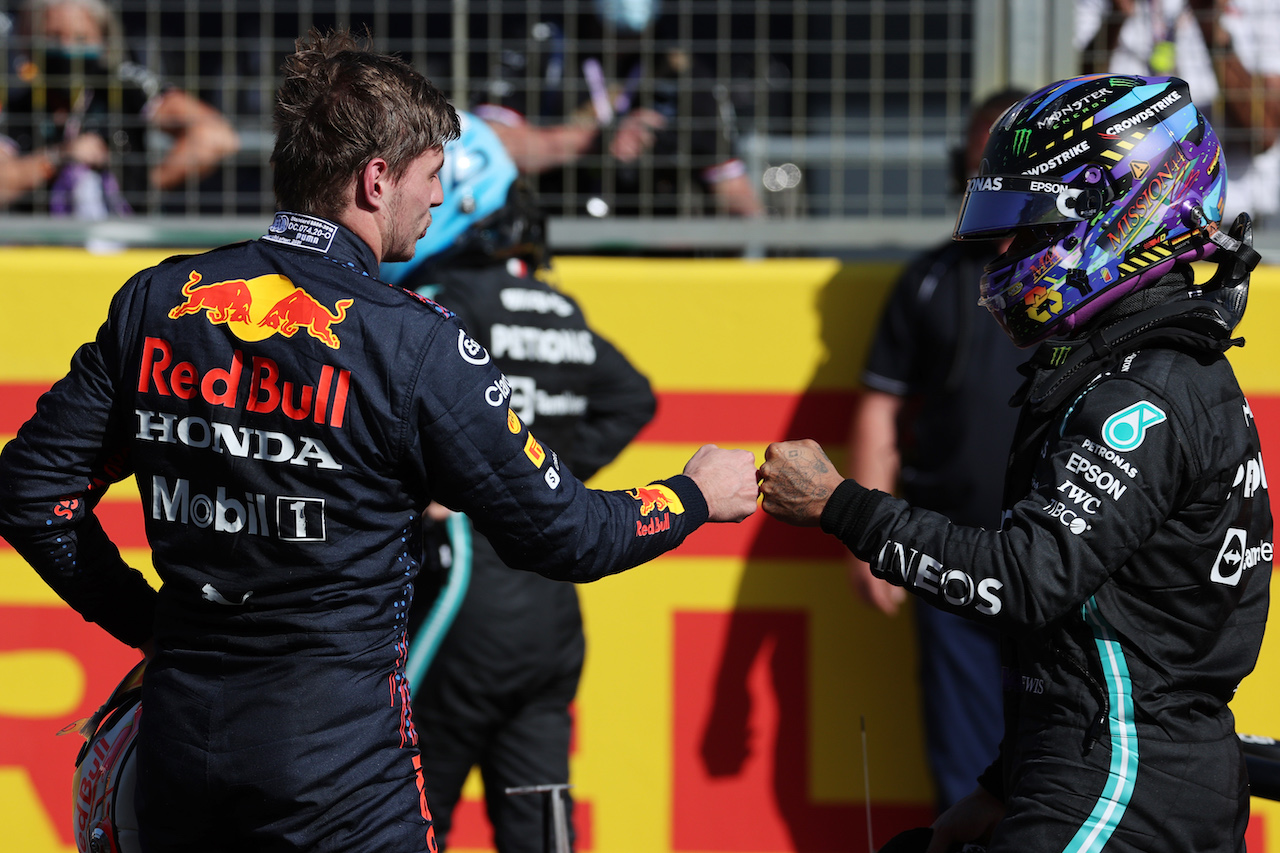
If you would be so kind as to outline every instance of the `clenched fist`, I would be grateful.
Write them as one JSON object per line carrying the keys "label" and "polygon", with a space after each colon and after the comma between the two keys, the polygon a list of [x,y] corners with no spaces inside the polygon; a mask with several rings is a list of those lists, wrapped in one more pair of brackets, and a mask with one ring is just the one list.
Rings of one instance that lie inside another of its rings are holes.
{"label": "clenched fist", "polygon": [[772,443],[766,449],[764,462],[758,471],[764,511],[783,521],[798,526],[817,526],[827,502],[833,492],[844,481],[816,441],[806,439]]}
{"label": "clenched fist", "polygon": [[755,511],[758,494],[754,453],[746,450],[718,448],[714,445],[703,445],[685,465],[683,473],[693,479],[702,492],[709,509],[709,522],[740,522]]}

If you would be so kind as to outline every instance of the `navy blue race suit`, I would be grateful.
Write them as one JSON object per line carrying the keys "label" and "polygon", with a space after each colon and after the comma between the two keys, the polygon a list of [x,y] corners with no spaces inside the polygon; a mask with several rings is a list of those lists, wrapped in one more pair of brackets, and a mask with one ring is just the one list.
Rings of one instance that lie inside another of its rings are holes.
{"label": "navy blue race suit", "polygon": [[[543,851],[543,805],[541,796],[507,796],[506,788],[569,782],[571,711],[584,661],[585,641],[576,587],[506,567],[484,536],[470,537],[469,580],[450,626],[420,683],[413,684],[414,717],[419,732],[426,783],[440,846],[446,850],[454,808],[472,766],[480,766],[495,846],[502,853]],[[423,265],[403,283],[446,305],[490,353],[512,387],[510,406],[541,439],[558,449],[561,461],[584,481],[613,459],[652,417],[657,404],[646,378],[605,338],[590,329],[577,303],[542,280],[555,275],[548,269],[531,276],[528,264],[516,257],[503,262],[474,254]],[[420,621],[432,603],[421,582],[411,621]],[[456,586],[450,582],[432,608],[432,619],[439,618]],[[461,572],[464,540],[454,542],[452,571]],[[411,630],[412,643],[435,627],[429,619],[422,632]],[[572,815],[572,798],[565,794],[566,808]]]}
{"label": "navy blue race suit", "polygon": [[[507,564],[564,580],[589,581],[643,562],[671,549],[708,517],[698,486],[682,475],[628,492],[588,491],[510,409],[510,386],[487,354],[444,308],[377,279],[378,258],[354,233],[323,219],[281,212],[264,238],[171,260],[133,276],[115,296],[105,323],[0,456],[0,532],[77,611],[131,646],[154,640],[156,653],[146,673],[139,747],[139,817],[145,850],[425,851],[435,849],[403,673],[406,617],[419,564],[419,517],[431,499],[468,513]],[[108,485],[131,474],[138,480],[160,591],[124,563],[92,511]]]}
{"label": "navy blue race suit", "polygon": [[1003,800],[1007,812],[988,847],[989,853],[1036,851],[1241,851],[1248,814],[1248,780],[1228,701],[1257,661],[1267,613],[1272,556],[1272,524],[1257,428],[1224,353],[1234,343],[1215,303],[1186,296],[1191,274],[1184,266],[1161,282],[1164,303],[1142,290],[1110,312],[1100,331],[1079,340],[1044,342],[1029,363],[1023,408],[1006,481],[1005,519],[1000,532],[951,525],[946,518],[846,480],[823,512],[822,527],[840,538],[879,575],[937,606],[1006,631],[1006,726],[1001,755],[980,783]]}

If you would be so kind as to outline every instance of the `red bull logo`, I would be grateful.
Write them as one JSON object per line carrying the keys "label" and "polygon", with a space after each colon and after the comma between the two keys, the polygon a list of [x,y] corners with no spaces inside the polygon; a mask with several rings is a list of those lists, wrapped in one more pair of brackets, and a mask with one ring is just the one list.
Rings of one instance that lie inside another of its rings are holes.
{"label": "red bull logo", "polygon": [[192,271],[182,289],[187,301],[168,312],[171,319],[205,311],[210,322],[215,324],[240,323],[250,323],[250,310],[253,298],[245,280],[231,280],[199,285],[202,277],[198,272]]}
{"label": "red bull logo", "polygon": [[[202,312],[210,323],[227,326],[241,341],[258,341],[277,333],[291,338],[301,329],[305,329],[309,335],[332,349],[339,349],[340,341],[332,327],[345,321],[347,309],[355,302],[351,299],[338,300],[332,311],[282,274],[271,274],[248,279],[234,279],[201,284],[202,275],[193,269],[182,289],[185,301],[168,312],[171,320]],[[255,311],[255,306],[270,306],[265,312]]]}
{"label": "red bull logo", "polygon": [[656,511],[669,511],[678,515],[684,512],[683,504],[673,490],[666,486],[658,484],[651,484],[646,487],[640,487],[628,491],[628,494],[640,502],[640,512],[642,516],[647,516]]}

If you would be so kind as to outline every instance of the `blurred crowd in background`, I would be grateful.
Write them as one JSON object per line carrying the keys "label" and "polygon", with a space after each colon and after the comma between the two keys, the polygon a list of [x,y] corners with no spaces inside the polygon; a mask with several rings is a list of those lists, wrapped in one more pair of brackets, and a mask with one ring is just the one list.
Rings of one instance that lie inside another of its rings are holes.
{"label": "blurred crowd in background", "polygon": [[[1280,10],[1252,0],[1075,0],[1073,27],[1049,6],[1014,0],[814,0],[780,4],[757,0],[456,0],[428,3],[357,0],[199,3],[194,0],[74,0],[94,22],[70,51],[40,31],[45,17],[70,0],[11,0],[0,4],[0,133],[7,139],[0,156],[48,154],[16,172],[0,160],[0,200],[8,212],[75,214],[75,180],[59,174],[73,160],[107,176],[106,200],[79,213],[84,218],[124,215],[262,216],[273,212],[269,175],[270,111],[280,62],[307,28],[342,26],[369,33],[377,49],[399,53],[441,86],[459,108],[473,109],[490,121],[561,131],[541,139],[550,156],[529,171],[541,205],[550,216],[588,219],[728,216],[781,219],[919,220],[931,228],[914,242],[925,246],[955,206],[952,166],[971,104],[1001,88],[1029,88],[1085,70],[1182,74],[1230,144],[1256,154],[1273,150],[1280,106],[1277,61],[1253,46],[1277,28]],[[1013,63],[993,77],[981,69],[993,49],[1071,55],[1037,80]],[[1251,199],[1264,229],[1280,195]],[[992,48],[990,20],[1017,24]],[[95,134],[106,143],[85,151]],[[181,147],[189,167],[176,168]]]}

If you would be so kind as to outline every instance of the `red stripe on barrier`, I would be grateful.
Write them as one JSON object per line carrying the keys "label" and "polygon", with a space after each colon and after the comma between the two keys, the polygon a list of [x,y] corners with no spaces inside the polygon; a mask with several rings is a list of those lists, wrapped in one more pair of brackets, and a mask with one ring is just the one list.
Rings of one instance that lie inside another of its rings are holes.
{"label": "red stripe on barrier", "polygon": [[[659,392],[657,416],[639,436],[638,441],[689,443],[722,442],[759,443],[790,438],[812,438],[822,443],[844,443],[856,394],[852,389],[775,393]],[[51,383],[0,383],[0,435],[12,435],[35,411],[37,398],[50,388]]]}
{"label": "red stripe on barrier", "polygon": [[35,413],[37,398],[50,388],[51,383],[43,383],[0,383],[0,435],[12,435],[17,432],[18,428]]}
{"label": "red stripe on barrier", "polygon": [[134,500],[106,501],[99,503],[95,511],[108,535],[119,548],[149,548],[145,532],[144,516],[140,500],[136,498]]}
{"label": "red stripe on barrier", "polygon": [[1264,464],[1267,460],[1280,461],[1280,396],[1249,396],[1249,406],[1255,417],[1263,452]]}
{"label": "red stripe on barrier", "polygon": [[839,390],[812,390],[796,393],[659,392],[656,418],[639,434],[637,441],[681,443],[755,444],[791,438],[811,438],[825,445],[845,445],[856,392],[847,389]]}

